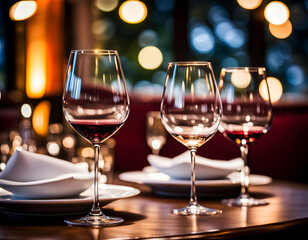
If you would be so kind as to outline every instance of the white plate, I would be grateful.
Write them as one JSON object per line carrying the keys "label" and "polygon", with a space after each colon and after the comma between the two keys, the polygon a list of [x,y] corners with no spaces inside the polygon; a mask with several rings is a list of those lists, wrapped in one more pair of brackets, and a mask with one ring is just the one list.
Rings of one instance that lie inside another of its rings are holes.
{"label": "white plate", "polygon": [[[168,196],[188,196],[190,191],[190,180],[176,180],[172,179],[167,175],[162,173],[156,172],[133,171],[131,172],[126,172],[119,175],[120,179],[125,181],[132,182],[140,184],[144,184],[150,187],[156,194]],[[219,180],[196,180],[197,195],[203,197],[224,197],[233,196],[239,193],[240,187],[240,177],[238,172],[235,172],[228,175],[228,178]],[[255,186],[268,184],[272,182],[272,178],[262,175],[250,174],[249,178],[251,186]]]}
{"label": "white plate", "polygon": [[93,183],[93,174],[87,173],[75,173],[73,174],[65,174],[58,176],[54,178],[41,180],[37,181],[24,182],[20,182],[3,179],[0,179],[0,187],[12,193],[16,197],[37,199],[56,198],[64,198],[69,197],[76,196],[83,192],[90,187]]}
{"label": "white plate", "polygon": [[[0,210],[6,214],[39,216],[62,216],[83,214],[89,212],[91,208],[93,200],[93,188],[88,189],[82,193],[77,197],[70,198],[56,199],[30,199],[20,198],[14,197],[11,193],[4,190],[0,188]],[[100,205],[104,206],[116,200],[131,197],[139,194],[140,192],[138,189],[130,187],[117,185],[99,184],[99,190],[100,198],[99,196]]]}

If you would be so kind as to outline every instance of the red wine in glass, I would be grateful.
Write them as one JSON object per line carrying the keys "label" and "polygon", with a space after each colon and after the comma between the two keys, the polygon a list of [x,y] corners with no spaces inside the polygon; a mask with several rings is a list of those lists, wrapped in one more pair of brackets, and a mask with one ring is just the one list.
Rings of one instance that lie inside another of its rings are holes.
{"label": "red wine in glass", "polygon": [[241,191],[240,196],[234,199],[227,199],[223,200],[223,203],[231,206],[255,206],[268,204],[268,201],[261,199],[256,199],[250,196],[248,192],[249,182],[249,168],[247,164],[248,146],[267,132],[271,125],[272,119],[272,110],[268,86],[266,78],[266,69],[262,67],[246,67],[242,68],[223,68],[221,71],[219,86],[223,109],[223,113],[220,130],[226,137],[236,143],[240,147],[241,156],[244,161],[244,166],[241,170]]}
{"label": "red wine in glass", "polygon": [[127,118],[129,113],[129,99],[124,76],[117,51],[111,50],[73,50],[71,52],[68,64],[63,95],[63,112],[66,119],[70,124],[80,135],[93,144],[94,150],[94,191],[92,208],[89,214],[81,218],[64,220],[70,225],[85,226],[108,226],[122,223],[123,219],[116,217],[110,217],[103,214],[99,205],[98,176],[98,166],[100,145],[114,134],[123,125]]}
{"label": "red wine in glass", "polygon": [[244,143],[246,144],[250,144],[263,135],[266,131],[266,129],[258,131],[256,131],[250,130],[249,132],[241,131],[230,131],[226,130],[223,134],[233,141],[238,145],[240,145]]}
{"label": "red wine in glass", "polygon": [[116,120],[87,120],[85,121],[69,121],[69,122],[74,129],[82,136],[94,144],[97,143],[101,143],[106,140],[114,134],[123,124],[123,122]]}

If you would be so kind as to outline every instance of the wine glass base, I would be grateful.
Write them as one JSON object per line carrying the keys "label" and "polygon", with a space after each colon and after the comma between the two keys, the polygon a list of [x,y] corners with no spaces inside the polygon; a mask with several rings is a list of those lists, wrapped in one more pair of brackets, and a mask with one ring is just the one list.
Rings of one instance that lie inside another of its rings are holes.
{"label": "wine glass base", "polygon": [[256,206],[261,206],[268,205],[269,203],[267,200],[263,199],[258,199],[250,197],[251,196],[245,197],[240,196],[234,199],[223,199],[222,202],[224,205],[233,206],[245,207]]}
{"label": "wine glass base", "polygon": [[120,218],[116,217],[109,217],[104,215],[102,216],[95,216],[87,215],[87,216],[76,219],[68,219],[64,220],[68,225],[77,226],[93,227],[100,226],[111,226],[119,224],[123,222],[124,222],[124,220]]}
{"label": "wine glass base", "polygon": [[199,205],[193,206],[188,206],[184,208],[177,209],[173,209],[172,212],[173,214],[186,216],[189,215],[214,215],[222,213],[222,211],[218,209],[215,209],[204,207],[198,204]]}

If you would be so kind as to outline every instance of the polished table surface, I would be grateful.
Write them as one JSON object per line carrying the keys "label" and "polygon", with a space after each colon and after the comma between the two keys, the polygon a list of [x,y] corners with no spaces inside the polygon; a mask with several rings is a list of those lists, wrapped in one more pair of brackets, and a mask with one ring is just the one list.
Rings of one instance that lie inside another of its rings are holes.
{"label": "polished table surface", "polygon": [[304,184],[276,181],[268,185],[255,187],[251,187],[251,193],[256,196],[267,198],[271,203],[266,206],[252,207],[248,208],[232,207],[225,206],[220,203],[220,199],[199,199],[200,203],[209,207],[218,208],[222,210],[222,214],[214,216],[177,216],[170,213],[171,209],[183,206],[187,204],[188,199],[184,198],[170,198],[153,195],[147,187],[128,183],[116,180],[115,184],[127,185],[136,187],[142,190],[141,194],[131,198],[118,200],[110,204],[103,208],[103,212],[109,215],[122,217],[126,222],[121,225],[111,227],[95,228],[77,227],[67,226],[61,218],[35,218],[13,217],[0,214],[0,239],[124,239],[167,238],[177,239],[182,238],[186,239],[223,238],[233,238],[250,239],[254,236],[260,237],[265,235],[274,236],[273,234],[288,234],[300,236],[308,226],[308,186]]}

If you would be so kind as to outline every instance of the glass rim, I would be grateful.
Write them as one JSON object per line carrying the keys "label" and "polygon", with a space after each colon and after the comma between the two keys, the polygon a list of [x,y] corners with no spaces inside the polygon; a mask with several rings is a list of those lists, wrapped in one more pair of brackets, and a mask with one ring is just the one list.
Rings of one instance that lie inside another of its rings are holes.
{"label": "glass rim", "polygon": [[117,50],[113,50],[97,49],[74,49],[76,50],[71,50],[70,54],[77,54],[75,53],[80,54],[118,54],[118,51]]}
{"label": "glass rim", "polygon": [[211,65],[211,62],[207,61],[177,61],[179,62],[175,61],[173,62],[169,62],[168,65],[180,65],[185,66],[200,65]]}
{"label": "glass rim", "polygon": [[225,67],[227,68],[222,68],[221,71],[224,72],[233,72],[238,70],[251,71],[266,71],[266,68],[264,67]]}

